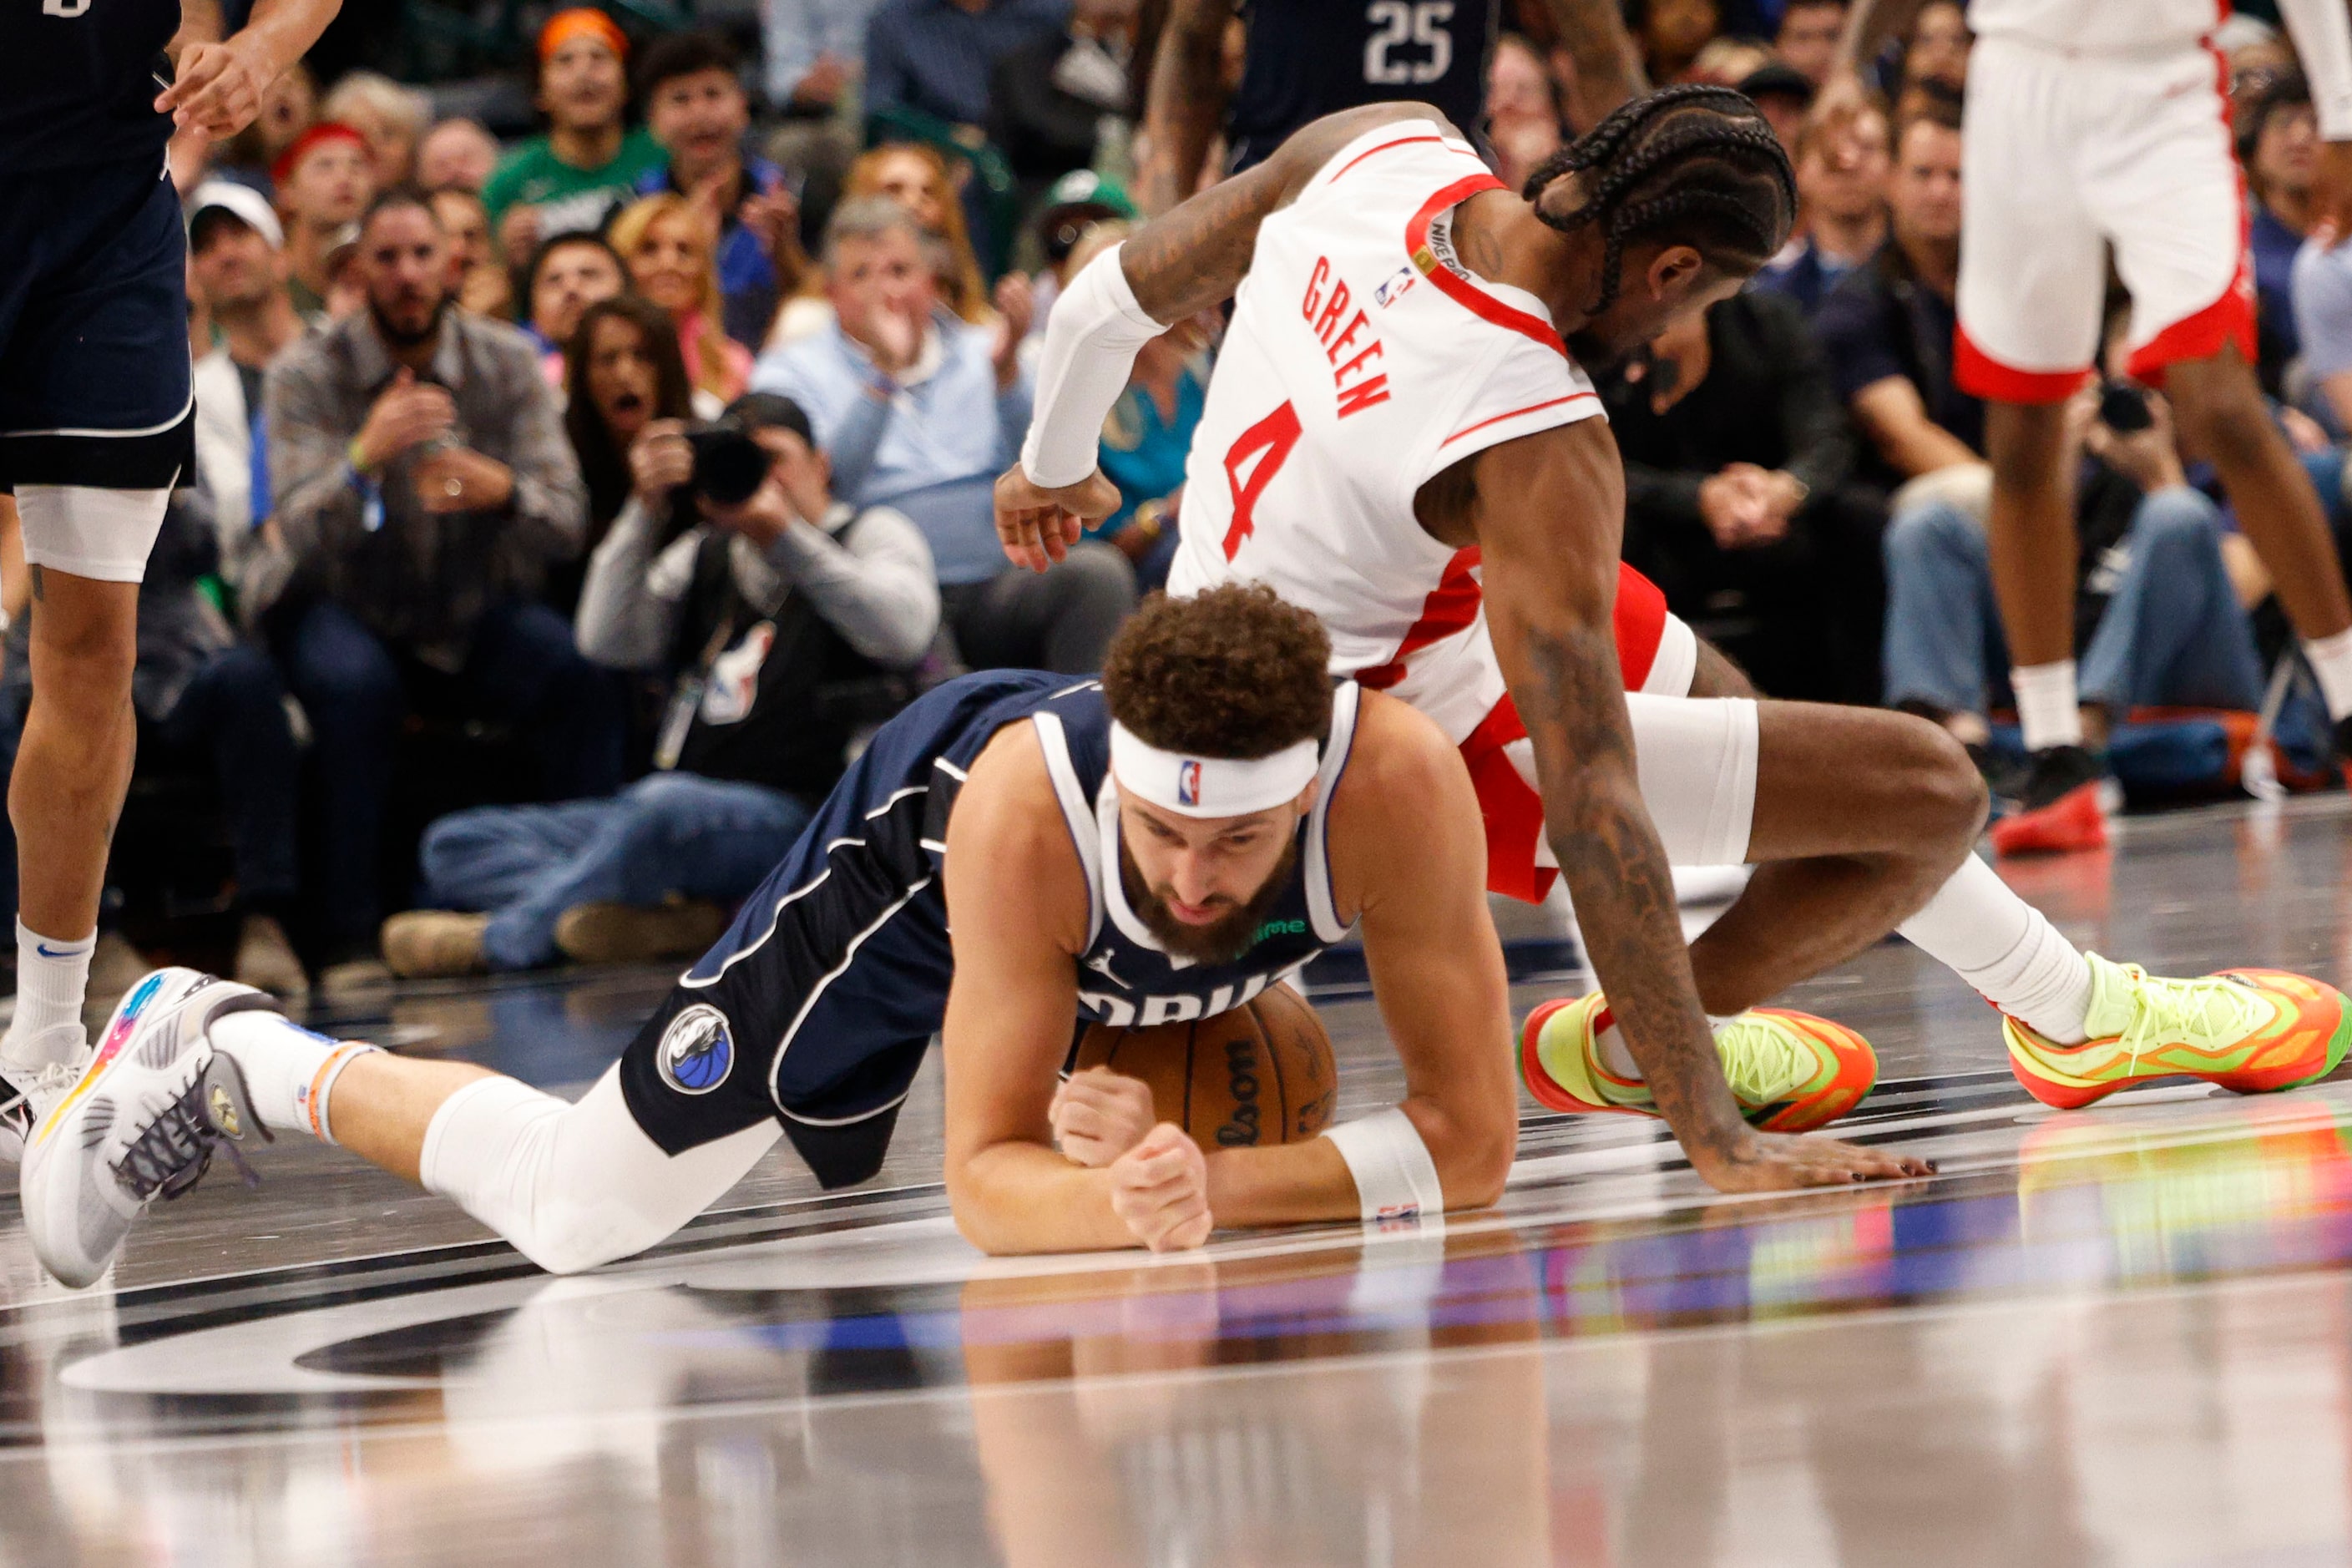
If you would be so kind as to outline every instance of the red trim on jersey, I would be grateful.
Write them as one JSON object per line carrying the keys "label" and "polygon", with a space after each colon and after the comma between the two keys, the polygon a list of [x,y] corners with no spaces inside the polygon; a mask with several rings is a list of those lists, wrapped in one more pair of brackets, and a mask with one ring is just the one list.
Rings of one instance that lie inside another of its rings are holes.
{"label": "red trim on jersey", "polygon": [[[2236,171],[2240,210],[2239,264],[2228,287],[2215,301],[2167,326],[2129,355],[2126,370],[2136,379],[2161,389],[2168,368],[2173,363],[2212,357],[2226,344],[2233,344],[2250,367],[2258,358],[2254,292],[2246,260],[2251,215],[2245,200],[2245,175],[2232,151],[2232,166]],[[2216,63],[2216,101],[2225,143],[2230,141],[2229,110],[2230,71],[2226,58],[2207,39],[2205,46]]]}
{"label": "red trim on jersey", "polygon": [[1406,137],[1369,149],[1360,153],[1330,176],[1327,184],[1334,183],[1356,165],[1370,156],[1399,147],[1420,143],[1443,142],[1444,137],[1433,134]]}
{"label": "red trim on jersey", "polygon": [[1415,258],[1416,266],[1440,291],[1489,322],[1520,333],[1568,359],[1568,352],[1553,323],[1502,301],[1433,258],[1424,270],[1418,258],[1427,247],[1429,227],[1437,215],[1484,191],[1506,188],[1502,181],[1490,173],[1482,172],[1453,183],[1435,193],[1407,223],[1404,238],[1408,254]]}
{"label": "red trim on jersey", "polygon": [[1481,429],[1503,421],[1560,405],[1586,400],[1599,401],[1597,394],[1588,392],[1573,394],[1504,413],[1478,421],[1457,431],[1440,444],[1440,449]]}
{"label": "red trim on jersey", "polygon": [[2030,371],[2008,365],[1989,355],[1973,342],[1963,326],[1955,326],[1953,377],[1957,387],[1969,395],[2012,405],[2035,405],[2060,403],[2072,396],[2092,373],[2088,367],[2057,371]]}
{"label": "red trim on jersey", "polygon": [[1542,802],[1504,749],[1528,733],[1507,692],[1458,748],[1473,781],[1484,821],[1488,850],[1487,889],[1530,903],[1541,902],[1557,875],[1555,868],[1537,867],[1534,857],[1544,828]]}
{"label": "red trim on jersey", "polygon": [[1399,683],[1405,672],[1405,660],[1423,648],[1466,628],[1475,621],[1482,601],[1480,586],[1472,572],[1480,563],[1480,550],[1475,546],[1457,551],[1445,566],[1436,587],[1427,595],[1421,614],[1411,626],[1390,662],[1356,675],[1358,683],[1370,689],[1384,690]]}

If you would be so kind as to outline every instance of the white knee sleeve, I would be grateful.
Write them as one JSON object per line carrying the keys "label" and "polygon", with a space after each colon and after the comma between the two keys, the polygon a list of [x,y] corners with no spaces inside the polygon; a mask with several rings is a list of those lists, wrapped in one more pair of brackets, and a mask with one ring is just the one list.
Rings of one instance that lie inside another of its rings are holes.
{"label": "white knee sleeve", "polygon": [[16,493],[26,563],[95,580],[134,583],[142,581],[145,565],[159,533],[170,495],[169,489],[114,490],[83,486],[19,485]]}
{"label": "white knee sleeve", "polygon": [[426,1190],[451,1199],[550,1273],[571,1274],[632,1255],[659,1242],[723,1194],[780,1136],[781,1127],[767,1121],[676,1156],[667,1155],[645,1134],[626,1108],[615,1069],[609,1071],[574,1105],[507,1078],[488,1078],[468,1085],[444,1101],[428,1126],[420,1159],[420,1178]]}
{"label": "white knee sleeve", "polygon": [[1735,866],[1746,862],[1754,814],[1759,749],[1759,726],[1757,702],[1743,699],[1681,699],[1627,694],[1642,792],[1671,863],[1676,866]]}

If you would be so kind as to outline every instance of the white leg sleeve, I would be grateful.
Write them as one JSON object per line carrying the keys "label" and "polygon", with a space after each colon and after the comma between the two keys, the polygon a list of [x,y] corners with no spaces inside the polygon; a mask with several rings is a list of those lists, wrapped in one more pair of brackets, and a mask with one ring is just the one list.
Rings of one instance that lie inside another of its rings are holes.
{"label": "white leg sleeve", "polygon": [[420,1176],[426,1190],[454,1201],[550,1273],[571,1274],[635,1254],[664,1239],[726,1193],[778,1139],[782,1128],[769,1121],[671,1157],[642,1131],[625,1105],[615,1068],[608,1071],[576,1105],[509,1079],[496,1076],[469,1084],[445,1101],[428,1126],[420,1159]]}

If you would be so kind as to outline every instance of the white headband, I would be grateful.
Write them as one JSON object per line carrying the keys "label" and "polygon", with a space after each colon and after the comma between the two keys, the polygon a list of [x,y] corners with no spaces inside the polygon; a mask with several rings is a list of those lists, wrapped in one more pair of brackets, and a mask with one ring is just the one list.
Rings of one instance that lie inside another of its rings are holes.
{"label": "white headband", "polygon": [[1262,758],[1242,759],[1188,756],[1157,748],[1115,721],[1110,727],[1110,761],[1121,792],[1180,815],[1199,818],[1237,816],[1267,810],[1295,799],[1318,777],[1319,743],[1310,738]]}

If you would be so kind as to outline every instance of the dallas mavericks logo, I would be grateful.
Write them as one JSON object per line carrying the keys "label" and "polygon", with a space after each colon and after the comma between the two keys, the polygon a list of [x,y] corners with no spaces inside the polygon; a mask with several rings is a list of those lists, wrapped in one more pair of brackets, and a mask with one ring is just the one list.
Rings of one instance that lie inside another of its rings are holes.
{"label": "dallas mavericks logo", "polygon": [[683,1094],[698,1095],[711,1091],[725,1080],[732,1068],[734,1054],[728,1019],[717,1008],[699,1003],[678,1013],[666,1028],[656,1051],[656,1065],[660,1077],[672,1089]]}
{"label": "dallas mavericks logo", "polygon": [[1177,791],[1180,805],[1197,806],[1201,804],[1201,785],[1202,768],[1200,761],[1186,759],[1180,763],[1177,780]]}

